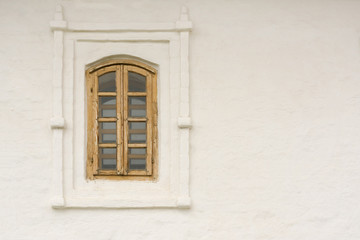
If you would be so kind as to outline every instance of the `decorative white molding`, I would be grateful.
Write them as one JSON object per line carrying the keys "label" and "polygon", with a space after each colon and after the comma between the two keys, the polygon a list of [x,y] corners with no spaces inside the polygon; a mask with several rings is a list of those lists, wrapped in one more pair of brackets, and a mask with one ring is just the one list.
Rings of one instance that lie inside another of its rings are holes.
{"label": "decorative white molding", "polygon": [[51,200],[51,204],[53,208],[59,209],[60,208],[64,208],[65,204],[64,198],[62,197],[53,197]]}
{"label": "decorative white molding", "polygon": [[85,31],[92,32],[129,32],[148,31],[152,32],[152,31],[156,32],[175,31],[177,30],[176,24],[172,23],[87,23],[69,22],[67,29],[69,31],[77,31],[81,32]]}
{"label": "decorative white molding", "polygon": [[[65,205],[63,190],[63,128],[65,124],[63,116],[63,44],[63,32],[61,28],[54,28],[54,41],[53,72],[53,116],[50,121],[53,132],[52,141],[52,148],[53,168],[52,177],[53,185],[52,192],[53,196],[51,201],[53,207],[61,207]],[[62,7],[57,5],[54,18],[55,20],[50,23],[54,26],[59,26],[63,24],[63,20]]]}
{"label": "decorative white molding", "polygon": [[189,202],[180,202],[175,199],[166,197],[167,198],[160,198],[162,197],[157,198],[151,197],[145,199],[140,197],[136,199],[124,199],[118,198],[111,199],[109,198],[105,200],[103,199],[100,200],[95,198],[92,199],[88,198],[72,198],[66,205],[67,208],[172,208],[170,207],[186,208],[190,207]]}
{"label": "decorative white molding", "polygon": [[[53,116],[50,122],[53,133],[53,195],[51,201],[53,208],[138,208],[171,207],[185,208],[190,207],[189,174],[189,132],[191,125],[189,110],[189,34],[192,28],[192,23],[188,19],[188,14],[186,8],[182,7],[180,21],[169,23],[88,23],[66,22],[63,18],[62,7],[57,5],[54,20],[50,22],[50,26],[54,33],[54,64],[53,87]],[[102,180],[86,181],[84,171],[86,143],[83,136],[86,134],[85,105],[84,87],[85,83],[84,74],[86,66],[97,60],[108,57],[131,55],[153,61],[159,65],[159,100],[159,150],[159,160],[160,164],[159,178],[156,182],[133,181],[108,181]],[[170,130],[170,123],[175,120],[178,126],[177,131]],[[63,114],[63,108],[65,112],[65,118]]]}
{"label": "decorative white molding", "polygon": [[[180,199],[179,203],[182,207],[190,205],[190,200],[189,198],[190,194],[189,183],[190,178],[189,174],[190,174],[189,138],[189,134],[191,123],[190,115],[189,92],[189,31],[181,31],[180,34],[180,77],[180,111],[179,122],[185,124],[179,124],[180,130],[180,195]],[[188,18],[187,9],[183,6],[180,19],[181,25],[188,25]],[[185,128],[183,127],[188,126]]]}
{"label": "decorative white molding", "polygon": [[56,9],[54,16],[54,20],[50,22],[50,26],[52,30],[65,30],[67,28],[67,24],[66,21],[63,20],[63,17],[62,6],[57,4]]}
{"label": "decorative white molding", "polygon": [[58,128],[59,129],[64,128],[65,126],[65,122],[64,118],[60,117],[54,117],[50,119],[50,125],[52,129]]}
{"label": "decorative white molding", "polygon": [[181,12],[180,19],[181,20],[176,22],[176,29],[179,31],[191,31],[192,27],[192,22],[188,20],[188,17],[187,8],[183,6]]}
{"label": "decorative white molding", "polygon": [[180,20],[173,23],[120,23],[116,22],[108,23],[100,23],[78,22],[69,22],[63,21],[62,7],[59,5],[56,7],[55,20],[50,22],[50,26],[52,30],[58,30],[78,32],[170,32],[179,31],[177,32],[186,31],[191,31],[192,27],[192,22],[188,20],[188,16],[186,7],[183,7],[181,13]]}
{"label": "decorative white molding", "polygon": [[181,128],[191,128],[192,126],[191,120],[190,117],[182,117],[178,118],[178,127]]}
{"label": "decorative white molding", "polygon": [[188,197],[182,196],[184,197],[179,197],[177,200],[177,206],[180,208],[189,208],[191,205],[191,199],[192,198]]}
{"label": "decorative white molding", "polygon": [[64,21],[52,21],[51,23],[50,21],[50,26],[52,30],[66,30],[67,28],[67,23]]}

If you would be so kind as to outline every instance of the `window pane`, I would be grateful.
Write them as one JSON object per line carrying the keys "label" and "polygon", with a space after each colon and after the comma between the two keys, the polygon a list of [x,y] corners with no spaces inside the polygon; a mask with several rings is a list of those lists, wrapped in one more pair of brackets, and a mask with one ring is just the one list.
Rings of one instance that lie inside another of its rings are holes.
{"label": "window pane", "polygon": [[133,133],[135,134],[130,134],[129,139],[129,143],[146,143],[146,134],[141,134],[135,133],[137,134]]}
{"label": "window pane", "polygon": [[133,72],[128,72],[128,82],[129,80],[128,87],[128,91],[131,92],[146,92],[146,77],[137,73]]}
{"label": "window pane", "polygon": [[115,82],[116,76],[115,72],[111,72],[104,74],[98,77],[99,83],[99,92],[116,92],[116,86]]}
{"label": "window pane", "polygon": [[129,143],[146,143],[146,137],[147,139],[146,132],[146,122],[129,122]]}
{"label": "window pane", "polygon": [[140,159],[134,158],[130,158],[129,161],[129,168],[132,170],[145,170],[146,168],[146,162],[145,158],[138,158]]}
{"label": "window pane", "polygon": [[130,130],[146,130],[146,122],[130,122]]}
{"label": "window pane", "polygon": [[99,135],[101,136],[100,139],[100,143],[116,143],[116,134],[112,134],[107,133]]}
{"label": "window pane", "polygon": [[105,169],[106,170],[111,169],[109,170],[113,169],[116,169],[116,159],[114,158],[102,158],[101,161],[101,169]]}
{"label": "window pane", "polygon": [[101,169],[116,169],[116,148],[99,148],[99,152],[100,166]]}
{"label": "window pane", "polygon": [[[145,155],[146,153],[146,148],[129,148],[129,154],[131,155]],[[145,156],[141,156],[143,157]]]}
{"label": "window pane", "polygon": [[102,143],[116,143],[116,122],[101,122],[99,126],[99,142]]}
{"label": "window pane", "polygon": [[146,97],[129,97],[128,103],[129,105],[129,116],[132,117],[146,117]]}
{"label": "window pane", "polygon": [[100,117],[116,117],[116,97],[99,97],[99,113]]}
{"label": "window pane", "polygon": [[100,124],[100,128],[102,129],[109,130],[115,129],[116,131],[116,122],[101,122]]}
{"label": "window pane", "polygon": [[[100,154],[103,155],[116,155],[116,148],[100,148]],[[116,156],[112,156],[110,157],[114,157]]]}

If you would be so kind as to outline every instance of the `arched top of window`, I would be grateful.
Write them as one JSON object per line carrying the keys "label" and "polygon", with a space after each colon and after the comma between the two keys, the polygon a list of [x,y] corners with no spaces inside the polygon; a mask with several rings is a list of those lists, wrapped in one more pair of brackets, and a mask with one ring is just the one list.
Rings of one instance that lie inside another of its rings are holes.
{"label": "arched top of window", "polygon": [[147,61],[136,57],[129,56],[125,56],[129,58],[127,58],[114,56],[110,56],[110,57],[103,58],[92,63],[88,65],[87,73],[91,73],[96,71],[102,68],[107,67],[114,65],[126,65],[139,67],[144,69],[152,73],[157,73],[157,71],[154,67],[150,66],[150,61],[149,64],[145,63],[149,61]]}

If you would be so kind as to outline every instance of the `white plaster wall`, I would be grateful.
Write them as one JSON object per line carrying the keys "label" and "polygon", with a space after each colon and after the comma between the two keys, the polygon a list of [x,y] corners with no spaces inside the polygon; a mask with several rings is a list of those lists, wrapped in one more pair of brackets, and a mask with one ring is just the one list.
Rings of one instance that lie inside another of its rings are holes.
{"label": "white plaster wall", "polygon": [[323,240],[360,239],[360,160],[360,73],[359,58],[360,2],[347,0],[267,1],[217,1],[213,0],[181,1],[104,1],[68,0],[62,2],[66,19],[74,21],[168,22],[177,20],[182,4],[187,6],[194,27],[190,37],[191,111],[193,126],[191,133],[191,209],[77,209],[55,210],[50,207],[51,157],[51,134],[49,123],[52,113],[52,64],[53,38],[49,25],[55,10],[56,1],[4,1],[0,2],[0,79],[1,83],[0,110],[0,239],[65,239],[69,240],[122,239],[231,239],[259,240],[266,239],[286,240],[309,239]]}

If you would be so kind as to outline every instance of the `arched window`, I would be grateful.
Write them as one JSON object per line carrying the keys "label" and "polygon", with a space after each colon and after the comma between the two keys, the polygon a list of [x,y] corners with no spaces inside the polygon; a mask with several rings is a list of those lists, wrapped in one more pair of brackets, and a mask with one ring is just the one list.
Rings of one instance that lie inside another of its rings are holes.
{"label": "arched window", "polygon": [[134,179],[138,180],[155,179],[157,171],[157,74],[155,69],[141,62],[132,60],[111,60],[113,61],[102,62],[86,70],[87,99],[87,178],[92,179],[100,178],[111,179]]}

